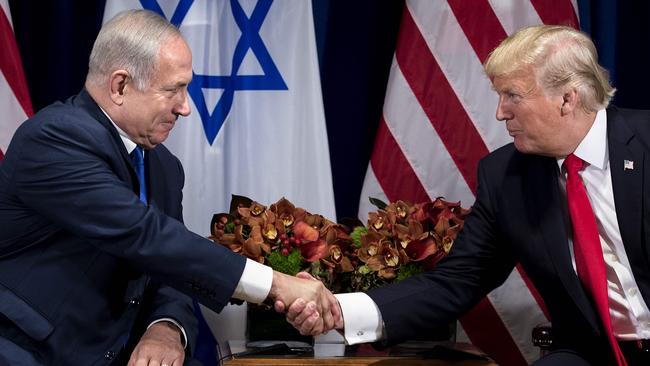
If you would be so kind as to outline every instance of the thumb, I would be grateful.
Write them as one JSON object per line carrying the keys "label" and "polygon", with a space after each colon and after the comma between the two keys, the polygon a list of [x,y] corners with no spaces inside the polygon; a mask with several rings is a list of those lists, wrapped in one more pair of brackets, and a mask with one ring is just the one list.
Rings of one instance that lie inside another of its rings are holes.
{"label": "thumb", "polygon": [[283,313],[286,309],[285,310],[285,306],[284,302],[280,301],[275,301],[274,305],[275,311],[279,313]]}

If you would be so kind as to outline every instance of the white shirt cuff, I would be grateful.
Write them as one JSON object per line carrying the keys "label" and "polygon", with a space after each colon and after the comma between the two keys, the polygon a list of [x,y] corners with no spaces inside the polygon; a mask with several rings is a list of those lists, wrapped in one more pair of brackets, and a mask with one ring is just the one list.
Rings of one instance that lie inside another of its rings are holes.
{"label": "white shirt cuff", "polygon": [[232,297],[252,303],[261,303],[267,298],[270,291],[273,279],[273,270],[269,267],[259,263],[247,258],[244,270]]}
{"label": "white shirt cuff", "polygon": [[181,331],[182,335],[182,344],[184,349],[186,348],[187,344],[187,335],[183,327],[175,320],[171,318],[162,318],[155,320],[146,328],[148,329],[155,324],[164,321],[169,322],[173,324]]}
{"label": "white shirt cuff", "polygon": [[344,324],[344,337],[349,345],[360,343],[373,342],[383,339],[383,322],[380,311],[374,302],[367,294],[358,292],[359,293],[334,294],[339,302],[343,316]]}

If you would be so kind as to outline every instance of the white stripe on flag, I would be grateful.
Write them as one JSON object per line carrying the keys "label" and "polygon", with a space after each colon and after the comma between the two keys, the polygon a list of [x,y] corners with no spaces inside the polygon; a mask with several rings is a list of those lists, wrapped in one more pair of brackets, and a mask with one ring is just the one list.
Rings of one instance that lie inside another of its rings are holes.
{"label": "white stripe on flag", "polygon": [[376,198],[388,203],[388,199],[382,189],[376,177],[371,165],[369,163],[362,189],[360,203],[358,213],[358,217],[362,223],[367,224],[368,217],[368,213],[372,211],[376,211],[376,207],[370,203],[369,198]]}
{"label": "white stripe on flag", "polygon": [[489,0],[490,4],[494,11],[507,34],[512,34],[517,30],[526,26],[542,24],[542,21],[530,1],[512,0]]}
{"label": "white stripe on flag", "polygon": [[0,0],[0,6],[4,12],[7,17],[10,24],[13,29],[13,27],[12,18],[10,14],[10,8],[8,2],[8,0]]}
{"label": "white stripe on flag", "polygon": [[5,152],[14,133],[20,124],[27,119],[27,115],[16,98],[16,97],[4,76],[0,71],[0,111],[2,111],[3,116],[0,120],[0,151]]}
{"label": "white stripe on flag", "polygon": [[529,364],[539,358],[540,354],[540,350],[533,346],[531,338],[532,329],[536,326],[548,321],[530,292],[526,284],[521,277],[517,269],[514,269],[511,273],[507,280],[499,287],[491,292],[488,296],[492,304],[511,334],[513,339],[526,359]]}

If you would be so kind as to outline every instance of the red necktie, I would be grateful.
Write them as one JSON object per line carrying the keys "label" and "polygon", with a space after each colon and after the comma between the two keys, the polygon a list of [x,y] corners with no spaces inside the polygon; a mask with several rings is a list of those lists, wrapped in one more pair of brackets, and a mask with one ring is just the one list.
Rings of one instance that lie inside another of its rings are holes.
{"label": "red necktie", "polygon": [[569,212],[573,226],[573,243],[577,272],[580,279],[585,288],[589,291],[596,305],[598,313],[604,326],[610,344],[619,366],[627,366],[626,361],[613,333],[609,309],[606,270],[595,217],[581,178],[578,174],[584,163],[581,159],[570,153],[564,162],[564,166],[567,172],[567,178],[566,187]]}

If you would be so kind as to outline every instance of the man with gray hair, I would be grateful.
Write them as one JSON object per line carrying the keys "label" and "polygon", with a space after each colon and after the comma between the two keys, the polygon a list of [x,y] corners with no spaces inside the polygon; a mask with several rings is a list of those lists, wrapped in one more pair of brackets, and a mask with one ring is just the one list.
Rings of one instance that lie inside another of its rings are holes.
{"label": "man with gray hair", "polygon": [[184,175],[180,162],[162,145],[179,117],[191,113],[186,89],[192,78],[192,53],[176,27],[158,15],[144,10],[130,10],[119,14],[102,27],[92,51],[85,88],[76,96],[46,108],[19,126],[0,166],[0,350],[0,365],[67,365],[118,364],[179,366],[190,360],[196,328],[190,296],[218,312],[232,297],[258,303],[268,298],[290,304],[298,297],[313,301],[320,316],[317,327],[332,327],[330,303],[336,301],[321,283],[284,275],[234,253],[184,228],[181,203]]}
{"label": "man with gray hair", "polygon": [[[552,322],[553,351],[534,365],[650,365],[650,221],[647,216],[650,211],[650,112],[607,107],[615,91],[609,83],[607,71],[598,64],[596,48],[586,35],[572,28],[560,26],[536,26],[523,29],[503,41],[490,55],[485,63],[486,73],[499,97],[495,118],[502,121],[515,142],[490,153],[479,165],[477,197],[471,213],[448,256],[431,271],[396,284],[363,293],[337,295],[344,319],[335,322],[351,343],[383,340],[390,343],[415,337],[458,318],[492,290],[503,283],[517,264],[521,265],[543,298]],[[312,332],[311,310],[304,308],[305,301],[297,301],[289,309],[288,320],[304,333]]]}

